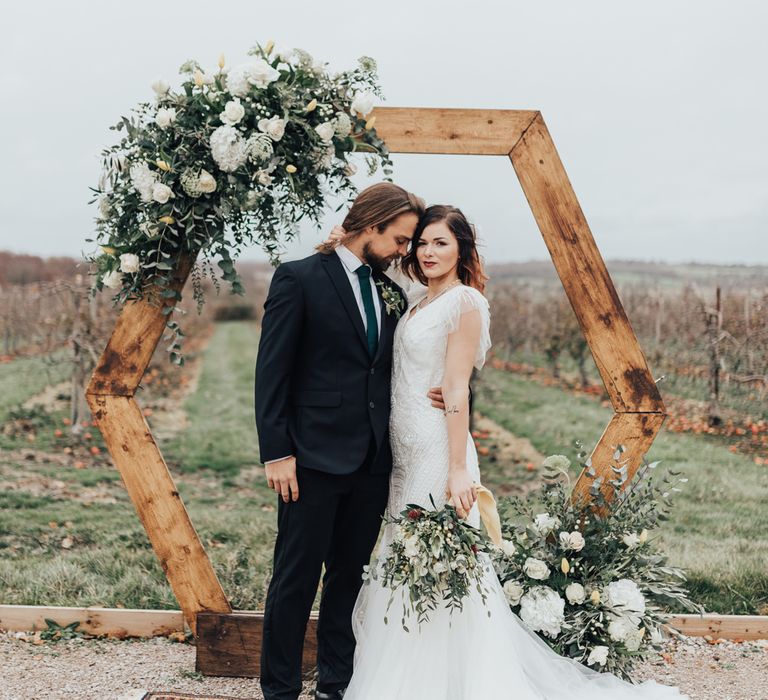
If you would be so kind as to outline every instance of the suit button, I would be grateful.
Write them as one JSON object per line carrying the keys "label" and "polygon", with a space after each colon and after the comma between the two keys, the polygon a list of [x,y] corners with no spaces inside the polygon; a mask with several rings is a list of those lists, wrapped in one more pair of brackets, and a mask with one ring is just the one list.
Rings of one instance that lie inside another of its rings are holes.
{"label": "suit button", "polygon": [[370,374],[373,375],[375,374],[375,369],[373,368],[370,369]]}
{"label": "suit button", "polygon": [[371,409],[375,408],[375,404],[372,400],[369,404],[369,406]]}

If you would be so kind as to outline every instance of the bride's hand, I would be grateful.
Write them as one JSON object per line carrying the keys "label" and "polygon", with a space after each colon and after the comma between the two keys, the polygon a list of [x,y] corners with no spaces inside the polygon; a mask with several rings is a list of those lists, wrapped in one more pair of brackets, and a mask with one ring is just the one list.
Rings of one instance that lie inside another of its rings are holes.
{"label": "bride's hand", "polygon": [[449,473],[447,494],[449,497],[449,502],[454,505],[460,518],[466,518],[476,499],[476,494],[473,482],[466,469],[454,471]]}
{"label": "bride's hand", "polygon": [[334,247],[340,244],[340,243],[344,238],[347,234],[346,230],[342,227],[337,225],[332,230],[328,238],[325,242],[328,245],[333,245]]}

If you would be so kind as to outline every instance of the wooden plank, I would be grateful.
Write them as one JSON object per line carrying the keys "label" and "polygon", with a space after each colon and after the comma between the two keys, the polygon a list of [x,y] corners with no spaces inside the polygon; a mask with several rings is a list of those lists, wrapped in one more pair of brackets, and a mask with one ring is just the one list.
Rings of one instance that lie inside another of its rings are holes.
{"label": "wooden plank", "polygon": [[749,640],[768,639],[768,616],[730,615],[706,614],[701,616],[689,614],[690,615],[676,615],[669,620],[668,625],[686,636],[709,636],[713,639],[724,639],[745,641]]}
{"label": "wooden plank", "polygon": [[[142,377],[157,345],[164,332],[168,317],[161,312],[169,302],[149,293],[146,299],[126,303],[117,319],[115,327],[91,377],[85,394],[104,394],[132,396]],[[182,289],[191,270],[196,257],[191,255],[183,258],[174,275],[174,282],[170,287],[177,290]]]}
{"label": "wooden plank", "polygon": [[29,631],[47,629],[46,618],[52,619],[62,626],[80,621],[77,631],[96,636],[103,635],[120,638],[165,636],[174,632],[184,632],[184,619],[181,610],[150,610],[95,607],[61,607],[14,605],[0,605],[0,629],[15,631]]}
{"label": "wooden plank", "polygon": [[618,296],[543,119],[539,114],[509,155],[567,295],[583,331],[615,410],[665,413],[665,408],[644,356]]}
{"label": "wooden plank", "polygon": [[376,118],[375,126],[377,133],[386,143],[392,153],[502,155],[506,156],[539,112],[528,110],[497,110],[377,107],[370,116]]}
{"label": "wooden plank", "polygon": [[[163,636],[185,630],[183,613],[179,610],[154,610],[90,607],[41,606],[26,605],[0,605],[0,629],[10,631],[29,631],[46,628],[44,618],[52,618],[62,625],[80,620],[81,626],[77,629],[89,634],[134,637]],[[712,613],[703,615],[683,614],[671,616],[667,625],[687,636],[711,636],[715,638],[748,640],[768,639],[768,616],[746,615],[723,615]],[[305,670],[314,666],[313,648],[316,637],[317,612],[313,611],[308,622],[306,648],[311,652],[305,659]],[[200,613],[199,617],[208,630],[226,624],[219,619],[226,616],[210,613]],[[263,611],[259,610],[233,611],[232,616],[247,616],[257,618],[257,624],[263,624]],[[198,639],[204,628],[198,623]],[[203,654],[212,654],[210,650],[203,650]],[[260,635],[256,643],[260,645]]]}
{"label": "wooden plank", "polygon": [[[609,482],[617,476],[610,468],[614,466],[620,468],[626,459],[627,478],[626,483],[631,481],[642,461],[642,456],[647,452],[665,419],[664,415],[653,413],[617,413],[611,419],[590,456],[591,465],[595,472],[595,478],[602,476],[603,480],[600,489],[609,501],[613,495],[613,488]],[[584,469],[574,485],[571,499],[576,503],[591,500],[590,489],[594,480]],[[621,459],[622,464],[617,464],[613,457],[614,451],[620,443],[627,449]]]}
{"label": "wooden plank", "polygon": [[[208,613],[200,613],[197,617],[196,652],[196,670],[205,675],[220,676],[259,677],[264,615],[261,611],[238,611],[227,615]],[[303,674],[310,674],[315,668],[317,651],[316,640],[318,615],[314,611],[308,620],[303,651],[302,670]]]}
{"label": "wooden plank", "polygon": [[191,521],[168,469],[145,420],[134,400],[130,397],[89,395],[88,399],[94,419],[97,423],[156,554],[190,626],[194,630],[195,616],[200,611],[230,612],[231,608]]}

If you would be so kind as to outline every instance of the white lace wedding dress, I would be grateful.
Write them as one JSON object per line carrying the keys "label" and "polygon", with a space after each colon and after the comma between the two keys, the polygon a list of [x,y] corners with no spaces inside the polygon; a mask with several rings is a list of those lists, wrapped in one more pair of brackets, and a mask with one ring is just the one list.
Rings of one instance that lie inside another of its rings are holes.
{"label": "white lace wedding dress", "polygon": [[[607,673],[600,673],[554,652],[512,612],[487,556],[482,554],[485,568],[484,579],[490,593],[485,604],[474,589],[460,612],[438,608],[420,628],[412,616],[409,633],[401,625],[402,599],[396,596],[388,615],[388,624],[384,622],[390,592],[376,581],[363,585],[353,612],[353,627],[357,642],[353,675],[344,700],[581,700],[662,700],[687,698],[676,689],[649,680],[636,686]],[[397,516],[408,502],[430,507],[430,493],[438,508],[446,502],[448,455],[447,429],[443,413],[431,406],[426,391],[441,384],[448,334],[458,328],[462,313],[479,308],[484,326],[475,364],[479,369],[490,346],[488,302],[477,290],[461,285],[451,289],[411,316],[404,314],[396,330],[393,353],[391,439],[394,460],[387,512]],[[474,481],[480,481],[476,450],[469,433],[467,437],[467,466]],[[392,540],[391,524],[384,530],[378,554],[384,552]],[[479,511],[476,503],[467,518],[471,526],[480,527]]]}

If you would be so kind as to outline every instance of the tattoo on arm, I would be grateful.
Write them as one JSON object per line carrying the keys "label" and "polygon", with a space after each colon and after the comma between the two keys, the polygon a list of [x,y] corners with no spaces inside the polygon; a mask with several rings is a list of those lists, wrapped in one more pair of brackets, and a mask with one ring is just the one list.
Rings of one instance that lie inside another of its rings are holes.
{"label": "tattoo on arm", "polygon": [[446,408],[444,412],[445,415],[454,414],[458,414],[460,411],[458,406],[456,405],[452,405],[450,406],[446,406]]}

